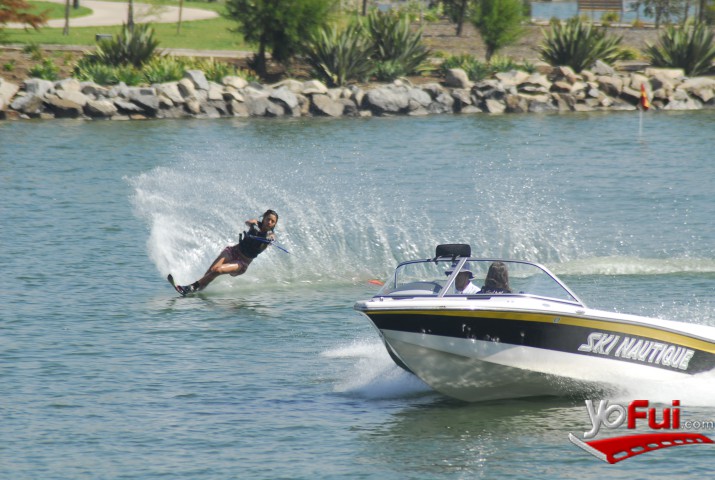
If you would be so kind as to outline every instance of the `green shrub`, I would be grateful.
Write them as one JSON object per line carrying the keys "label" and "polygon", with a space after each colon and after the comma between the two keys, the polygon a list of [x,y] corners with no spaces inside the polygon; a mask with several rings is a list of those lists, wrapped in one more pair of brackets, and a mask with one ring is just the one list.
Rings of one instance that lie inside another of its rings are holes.
{"label": "green shrub", "polygon": [[619,13],[610,11],[612,12],[604,12],[601,17],[601,24],[605,27],[611,26],[614,23],[619,21],[620,17]]}
{"label": "green shrub", "polygon": [[122,66],[115,67],[117,78],[118,81],[130,86],[136,86],[141,85],[145,83],[144,76],[141,70],[131,65],[124,65]]}
{"label": "green shrub", "polygon": [[260,78],[258,74],[254,71],[247,69],[237,69],[234,75],[242,78],[248,82],[260,82]]}
{"label": "green shrub", "polygon": [[[428,48],[422,43],[422,30],[412,31],[408,18],[389,13],[385,13],[375,10],[367,17],[366,26],[369,36],[374,46],[374,53],[373,57],[376,63],[376,68],[385,74],[392,72],[398,76],[416,74],[428,69],[427,61],[430,53]],[[396,78],[382,78],[388,80]]]}
{"label": "green shrub", "polygon": [[471,18],[471,22],[479,32],[485,47],[485,58],[488,63],[498,50],[517,41],[522,36],[523,6],[522,0],[475,0],[475,7]]}
{"label": "green shrub", "polygon": [[564,24],[552,25],[548,33],[544,32],[545,43],[539,46],[538,50],[541,58],[548,63],[555,66],[569,66],[577,72],[589,67],[598,59],[608,63],[612,63],[623,58],[624,54],[620,46],[623,37],[608,35],[605,30],[595,27],[589,23],[584,23],[578,18],[571,18]]}
{"label": "green shrub", "polygon": [[36,78],[40,78],[45,80],[49,80],[53,81],[58,79],[59,75],[59,69],[54,63],[51,59],[43,59],[41,63],[33,66],[28,72],[31,77]]}
{"label": "green shrub", "polygon": [[406,76],[409,74],[405,69],[403,64],[398,61],[392,60],[385,60],[383,61],[375,62],[374,73],[375,80],[388,82],[400,77]]}
{"label": "green shrub", "polygon": [[325,81],[330,85],[343,85],[352,80],[365,81],[373,71],[373,63],[371,59],[374,52],[373,44],[369,39],[366,32],[360,23],[354,22],[340,31],[334,26],[329,26],[323,29],[314,36],[310,44],[306,57],[316,77]]}
{"label": "green shrub", "polygon": [[715,58],[715,44],[713,40],[713,33],[705,24],[687,25],[683,30],[670,26],[662,33],[656,45],[646,44],[645,52],[655,67],[682,68],[687,75],[696,76],[708,72],[712,67],[712,63]]}
{"label": "green shrub", "polygon": [[159,41],[154,38],[154,30],[149,24],[135,24],[133,33],[126,25],[123,25],[121,34],[115,38],[110,39],[100,40],[96,51],[87,56],[89,61],[93,63],[99,63],[112,66],[130,65],[139,68],[160,53],[157,49]]}
{"label": "green shrub", "polygon": [[464,70],[470,80],[475,81],[481,80],[489,76],[491,72],[486,63],[482,62],[471,55],[467,54],[451,56],[444,60],[440,67],[441,72],[444,76],[449,68],[460,68]]}
{"label": "green shrub", "polygon": [[491,60],[489,64],[490,68],[492,72],[506,72],[514,70],[523,70],[523,66],[512,59],[508,57],[499,56],[495,55]]}
{"label": "green shrub", "polygon": [[15,60],[11,60],[4,64],[3,65],[3,70],[9,72],[15,71],[14,70],[16,65],[16,61]]}
{"label": "green shrub", "polygon": [[440,70],[444,76],[449,68],[460,68],[466,72],[470,80],[477,81],[487,78],[495,73],[516,70],[524,71],[530,73],[536,72],[536,67],[532,64],[528,62],[519,63],[507,57],[498,56],[494,56],[489,64],[481,62],[473,56],[468,54],[448,57],[441,65]]}
{"label": "green shrub", "polygon": [[193,64],[193,69],[201,70],[205,75],[208,80],[220,83],[225,76],[234,75],[236,71],[235,67],[229,63],[217,61],[212,58],[200,59]]}
{"label": "green shrub", "polygon": [[113,85],[118,83],[115,67],[102,64],[83,62],[80,60],[74,69],[73,76],[80,81],[86,81],[93,82],[100,85]]}
{"label": "green shrub", "polygon": [[42,52],[39,45],[35,43],[29,43],[22,48],[22,53],[29,55],[32,60],[37,61],[42,60],[43,56]]}
{"label": "green shrub", "polygon": [[149,84],[170,82],[173,81],[178,81],[182,79],[188,62],[182,58],[178,58],[173,56],[168,55],[153,58],[142,67],[142,71],[145,81]]}

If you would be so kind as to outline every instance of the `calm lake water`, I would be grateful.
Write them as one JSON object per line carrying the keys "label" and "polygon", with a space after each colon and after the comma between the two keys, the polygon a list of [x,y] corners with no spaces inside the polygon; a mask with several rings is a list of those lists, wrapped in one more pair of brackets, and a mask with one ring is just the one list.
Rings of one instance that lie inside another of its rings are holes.
{"label": "calm lake water", "polygon": [[[644,114],[642,130],[638,112],[554,115],[446,116],[411,118],[109,122],[0,122],[0,393],[0,477],[11,479],[311,479],[634,478],[711,476],[713,446],[661,450],[610,466],[570,444],[568,434],[582,435],[590,426],[582,396],[468,404],[446,399],[392,364],[369,322],[351,309],[355,300],[369,297],[378,289],[367,281],[386,277],[402,259],[431,256],[437,243],[470,242],[475,256],[524,258],[545,263],[564,279],[589,306],[715,326],[715,136],[715,111]],[[163,278],[171,271],[180,283],[195,280],[224,246],[236,242],[245,221],[270,207],[279,212],[278,238],[291,254],[272,249],[260,256],[243,277],[220,279],[199,296],[179,298]],[[612,401],[625,403],[640,398],[666,403],[680,398],[683,419],[715,420],[715,383],[703,377],[676,385],[637,385]]]}

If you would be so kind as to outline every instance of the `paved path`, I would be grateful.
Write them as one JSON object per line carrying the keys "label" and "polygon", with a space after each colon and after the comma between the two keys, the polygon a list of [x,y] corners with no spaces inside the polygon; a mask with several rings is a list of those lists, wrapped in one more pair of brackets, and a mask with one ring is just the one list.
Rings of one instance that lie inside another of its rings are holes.
{"label": "paved path", "polygon": [[[93,10],[90,15],[69,19],[70,28],[74,27],[107,26],[120,25],[127,22],[128,16],[128,4],[124,2],[107,2],[92,0],[80,0],[80,5]],[[179,13],[179,8],[172,6],[157,6],[140,3],[134,3],[134,19],[136,23],[178,23]],[[183,8],[182,15],[182,22],[187,21],[209,19],[219,17],[218,13],[208,10],[193,8]],[[66,21],[62,18],[48,21],[47,26],[53,28],[63,28]],[[6,28],[26,28],[26,24],[8,23]],[[64,4],[66,0],[45,0],[50,2]]]}

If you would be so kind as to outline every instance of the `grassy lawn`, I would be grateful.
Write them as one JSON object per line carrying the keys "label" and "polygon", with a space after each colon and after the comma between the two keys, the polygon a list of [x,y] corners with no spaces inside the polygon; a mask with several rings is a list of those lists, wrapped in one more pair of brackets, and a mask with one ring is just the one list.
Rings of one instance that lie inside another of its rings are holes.
{"label": "grassy lawn", "polygon": [[[214,19],[186,22],[182,22],[181,33],[177,35],[177,23],[160,23],[152,25],[155,31],[155,36],[160,42],[160,48],[180,48],[218,50],[237,50],[250,51],[254,49],[245,42],[240,34],[234,33],[228,30],[236,27],[236,22],[220,17]],[[121,30],[121,25],[113,27],[70,27],[69,36],[62,35],[62,28],[50,28],[44,27],[37,31],[29,30],[3,29],[2,43],[39,44],[74,45],[95,45],[95,33],[118,35]],[[220,13],[225,9],[222,2],[206,2],[184,1],[184,8],[198,8],[216,11]],[[137,3],[178,6],[178,0],[138,0]],[[58,5],[61,10],[60,18],[64,17],[64,6],[60,4],[53,4],[42,2],[32,2],[50,5]]]}
{"label": "grassy lawn", "polygon": [[[46,12],[48,16],[48,20],[65,18],[65,5],[57,3],[38,1],[31,1],[32,8],[29,11],[29,13],[38,14]],[[92,10],[88,8],[80,6],[81,7],[77,9],[70,7],[70,18],[86,16],[92,13]]]}

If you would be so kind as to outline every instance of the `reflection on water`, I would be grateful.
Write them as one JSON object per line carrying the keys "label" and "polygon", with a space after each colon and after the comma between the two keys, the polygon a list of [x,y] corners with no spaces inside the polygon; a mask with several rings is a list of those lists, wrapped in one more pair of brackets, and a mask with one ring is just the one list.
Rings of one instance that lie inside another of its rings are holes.
{"label": "reflection on water", "polygon": [[[428,404],[415,404],[393,414],[390,421],[379,427],[372,427],[360,433],[361,456],[389,466],[394,473],[402,472],[408,478],[432,478],[445,476],[460,478],[605,478],[630,479],[642,469],[645,462],[655,461],[659,458],[670,461],[669,471],[680,473],[688,472],[691,466],[685,458],[702,456],[697,447],[685,447],[676,451],[656,452],[620,464],[616,469],[576,447],[568,439],[569,432],[582,439],[585,431],[591,430],[591,423],[584,402],[550,398],[466,404],[447,400],[434,401]],[[640,425],[637,430],[620,429],[604,432],[600,436],[626,435],[651,432]],[[689,408],[688,418],[711,418],[715,409]],[[671,405],[650,403],[661,408]]]}

